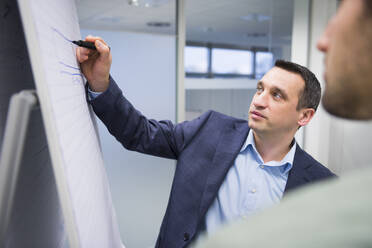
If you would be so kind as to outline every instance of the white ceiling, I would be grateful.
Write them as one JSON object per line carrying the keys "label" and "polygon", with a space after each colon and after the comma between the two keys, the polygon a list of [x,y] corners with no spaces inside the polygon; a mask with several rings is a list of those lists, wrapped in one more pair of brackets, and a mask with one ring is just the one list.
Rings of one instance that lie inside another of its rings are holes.
{"label": "white ceiling", "polygon": [[[186,32],[186,40],[193,41],[228,44],[231,45],[248,46],[273,47],[285,44],[290,44],[292,27],[293,11],[293,0],[185,0]],[[135,6],[128,4],[128,0],[76,0],[81,28],[128,31],[175,35],[176,5],[176,0],[136,0],[140,3],[146,2],[151,4],[158,3],[161,5],[155,7]],[[149,22],[170,22],[170,27],[150,27],[145,24]]]}

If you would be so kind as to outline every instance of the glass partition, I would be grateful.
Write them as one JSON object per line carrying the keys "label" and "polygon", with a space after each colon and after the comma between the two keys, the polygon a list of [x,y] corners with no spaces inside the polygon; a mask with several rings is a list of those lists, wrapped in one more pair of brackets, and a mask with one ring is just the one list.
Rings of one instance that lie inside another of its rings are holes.
{"label": "glass partition", "polygon": [[245,50],[226,49],[218,48],[214,48],[212,51],[212,69],[213,73],[218,74],[225,74],[250,75],[253,73],[253,55],[251,51]]}
{"label": "glass partition", "polygon": [[202,47],[186,46],[185,49],[185,72],[188,73],[207,73],[208,67],[208,50],[206,47]]}

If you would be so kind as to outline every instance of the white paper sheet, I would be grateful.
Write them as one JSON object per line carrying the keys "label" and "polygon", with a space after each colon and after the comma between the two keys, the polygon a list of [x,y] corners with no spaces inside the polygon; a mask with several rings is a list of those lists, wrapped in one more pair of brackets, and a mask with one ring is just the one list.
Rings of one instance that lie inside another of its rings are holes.
{"label": "white paper sheet", "polygon": [[36,86],[40,102],[58,190],[63,212],[67,234],[69,238],[71,247],[107,247],[111,248],[124,247],[121,242],[110,193],[109,186],[91,110],[86,101],[83,78],[76,59],[75,46],[69,41],[81,39],[76,8],[74,0],[18,0],[19,4]]}

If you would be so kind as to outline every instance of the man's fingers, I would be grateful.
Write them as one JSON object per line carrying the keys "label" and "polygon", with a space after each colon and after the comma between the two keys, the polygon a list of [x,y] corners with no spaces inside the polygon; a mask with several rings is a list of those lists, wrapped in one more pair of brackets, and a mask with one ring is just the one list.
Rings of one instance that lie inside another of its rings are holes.
{"label": "man's fingers", "polygon": [[96,39],[96,37],[89,35],[87,37],[86,35],[85,41],[94,42]]}
{"label": "man's fingers", "polygon": [[81,52],[81,51],[80,47],[77,47],[76,50],[76,55],[79,62],[80,63],[82,63],[86,60],[85,57]]}
{"label": "man's fingers", "polygon": [[[89,52],[88,54],[85,52],[84,51],[81,47],[77,47],[76,50],[76,55],[79,62],[80,63],[82,63],[86,61],[87,59],[88,61],[89,56]],[[86,48],[85,50],[87,50]]]}
{"label": "man's fingers", "polygon": [[105,41],[100,37],[98,36],[94,36],[88,35],[87,37],[86,35],[85,41],[94,42],[97,40],[98,40],[105,44],[106,45],[107,45]]}
{"label": "man's fingers", "polygon": [[92,50],[87,48],[81,47],[77,47],[78,50],[80,55],[86,55],[88,56],[95,51]]}
{"label": "man's fingers", "polygon": [[100,37],[97,37],[97,41],[98,40],[108,47],[109,47],[105,41]]}
{"label": "man's fingers", "polygon": [[96,40],[95,43],[95,47],[96,45],[97,50],[100,54],[100,55],[104,57],[108,57],[110,53],[110,48],[104,43],[100,40]]}
{"label": "man's fingers", "polygon": [[78,62],[81,63],[80,50],[78,46],[76,49],[76,54]]}
{"label": "man's fingers", "polygon": [[87,41],[95,43],[97,40],[101,42],[105,45],[108,46],[106,42],[100,37],[98,36],[94,36],[88,35],[87,37],[86,35],[85,41]]}
{"label": "man's fingers", "polygon": [[95,51],[91,50],[93,49],[83,48],[85,47],[80,47],[81,51],[80,49],[82,55],[87,55],[88,56]]}

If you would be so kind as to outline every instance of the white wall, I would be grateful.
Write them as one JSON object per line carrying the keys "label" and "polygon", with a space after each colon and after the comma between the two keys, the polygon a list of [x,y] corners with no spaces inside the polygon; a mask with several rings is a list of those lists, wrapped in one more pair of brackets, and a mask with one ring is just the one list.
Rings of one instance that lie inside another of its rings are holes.
{"label": "white wall", "polygon": [[248,118],[248,112],[250,104],[256,89],[257,80],[241,78],[242,79],[216,78],[212,79],[202,78],[185,78],[186,98],[186,120],[190,120],[195,118],[206,111],[212,109],[227,115],[239,118],[246,119]]}
{"label": "white wall", "polygon": [[248,115],[249,107],[254,94],[255,94],[255,90],[245,89],[208,89],[204,90],[186,90],[186,114],[187,120],[192,119],[211,109],[215,110],[226,115],[232,116],[238,118],[248,120]]}
{"label": "white wall", "polygon": [[[175,161],[155,157],[127,151],[110,135],[102,123],[98,120],[103,153],[110,183],[113,200],[115,206],[123,243],[128,247],[152,247],[155,243],[168,200],[170,188],[174,173]],[[171,36],[95,30],[81,30],[82,38],[89,34],[100,36],[105,39],[111,48],[113,59],[111,74],[123,91],[124,95],[133,103],[135,107],[149,118],[175,120],[176,92],[176,76],[175,37]]]}

